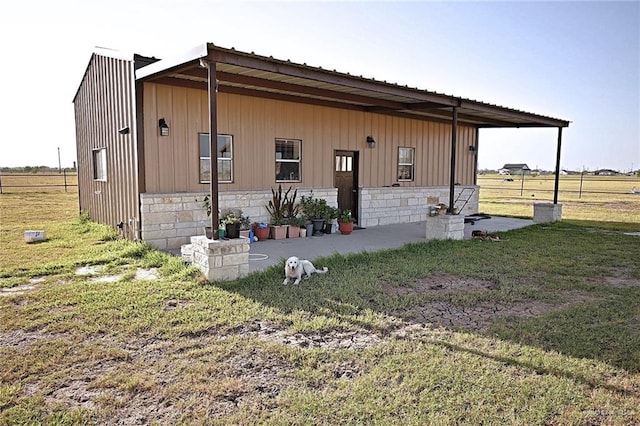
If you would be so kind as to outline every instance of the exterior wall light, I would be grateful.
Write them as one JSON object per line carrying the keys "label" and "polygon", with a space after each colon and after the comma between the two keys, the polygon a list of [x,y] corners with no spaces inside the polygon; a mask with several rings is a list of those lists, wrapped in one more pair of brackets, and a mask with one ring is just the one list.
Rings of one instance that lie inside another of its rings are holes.
{"label": "exterior wall light", "polygon": [[475,146],[471,145],[470,145],[468,149],[470,153],[471,152],[472,153],[476,151],[476,150]]}
{"label": "exterior wall light", "polygon": [[376,141],[375,140],[372,136],[367,136],[366,141],[369,147],[371,148],[375,148]]}
{"label": "exterior wall light", "polygon": [[159,123],[160,135],[163,136],[168,136],[169,134],[169,127],[164,118],[160,118]]}

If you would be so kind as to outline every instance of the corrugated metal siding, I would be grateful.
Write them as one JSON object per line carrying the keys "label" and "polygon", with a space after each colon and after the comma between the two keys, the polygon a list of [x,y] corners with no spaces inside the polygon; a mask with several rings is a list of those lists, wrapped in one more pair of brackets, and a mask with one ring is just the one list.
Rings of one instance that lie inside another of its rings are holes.
{"label": "corrugated metal siding", "polygon": [[[93,55],[74,100],[78,170],[80,210],[89,214],[94,221],[115,226],[122,221],[129,226],[124,229],[130,237],[136,224],[131,220],[139,220],[136,143],[133,62],[97,55]],[[106,148],[107,168],[107,182],[93,180],[93,149]],[[129,134],[121,135],[117,131],[127,125],[130,129]]]}
{"label": "corrugated metal siding", "polygon": [[[218,93],[218,132],[234,135],[234,183],[219,185],[220,190],[254,190],[275,187],[275,138],[302,139],[302,182],[293,186],[310,187],[332,187],[334,183],[334,149],[360,151],[360,185],[366,187],[389,186],[397,182],[397,165],[398,147],[414,147],[416,151],[415,178],[414,182],[401,182],[400,186],[440,186],[449,184],[451,125],[362,112],[338,109],[223,93]],[[208,132],[208,103],[206,91],[149,83],[145,83],[144,94],[145,129],[145,155],[147,192],[207,191],[209,186],[198,183],[199,156],[198,147],[198,132]],[[456,182],[465,185],[473,184],[474,156],[467,150],[476,138],[475,127],[458,126],[457,169]],[[163,116],[171,126],[169,137],[159,137],[158,120]],[[376,148],[369,148],[365,142],[369,134],[376,139]]]}

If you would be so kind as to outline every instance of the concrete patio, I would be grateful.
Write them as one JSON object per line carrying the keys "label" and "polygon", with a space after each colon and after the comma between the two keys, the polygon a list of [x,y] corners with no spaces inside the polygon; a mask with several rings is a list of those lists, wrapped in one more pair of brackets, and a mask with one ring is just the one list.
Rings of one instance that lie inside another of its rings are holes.
{"label": "concrete patio", "polygon": [[[410,242],[420,242],[425,241],[425,222],[387,225],[355,230],[348,236],[343,235],[338,232],[321,236],[278,240],[265,240],[250,244],[249,261],[249,273],[259,271],[279,263],[283,260],[293,255],[310,260],[335,253],[357,253],[365,251],[374,251],[399,247]],[[491,233],[511,230],[528,226],[534,224],[533,220],[499,217],[491,217],[486,219],[478,220],[474,223],[465,223],[464,238],[471,239],[472,230],[484,231]]]}

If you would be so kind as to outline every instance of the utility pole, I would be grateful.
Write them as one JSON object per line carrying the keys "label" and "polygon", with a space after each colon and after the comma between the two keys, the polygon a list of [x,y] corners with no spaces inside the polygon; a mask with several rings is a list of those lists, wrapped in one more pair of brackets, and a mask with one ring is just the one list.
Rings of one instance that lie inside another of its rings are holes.
{"label": "utility pole", "polygon": [[58,157],[59,169],[59,173],[61,173],[62,172],[60,156],[60,147],[57,148],[58,152]]}

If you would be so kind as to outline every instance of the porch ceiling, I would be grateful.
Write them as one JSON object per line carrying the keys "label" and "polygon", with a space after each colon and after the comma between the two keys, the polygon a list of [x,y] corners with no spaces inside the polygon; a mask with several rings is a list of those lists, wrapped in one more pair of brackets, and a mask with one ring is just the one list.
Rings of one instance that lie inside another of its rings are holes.
{"label": "porch ceiling", "polygon": [[216,63],[216,74],[219,92],[231,93],[310,104],[349,109],[423,120],[452,123],[453,107],[458,108],[458,123],[483,128],[544,127],[568,127],[568,121],[481,102],[389,83],[295,63],[219,47],[208,43],[200,53],[177,61],[161,61],[137,70],[137,80],[173,85],[191,87],[207,90],[208,70],[201,66],[202,60]]}

